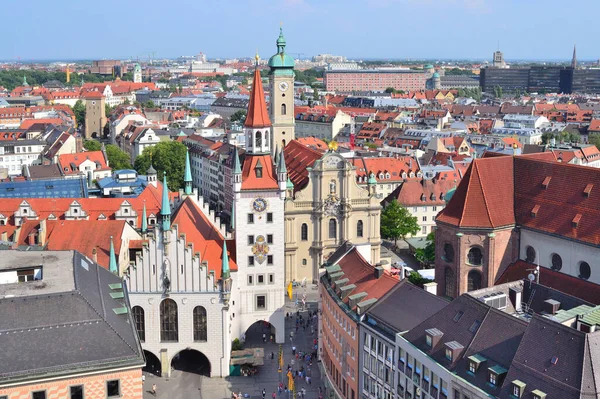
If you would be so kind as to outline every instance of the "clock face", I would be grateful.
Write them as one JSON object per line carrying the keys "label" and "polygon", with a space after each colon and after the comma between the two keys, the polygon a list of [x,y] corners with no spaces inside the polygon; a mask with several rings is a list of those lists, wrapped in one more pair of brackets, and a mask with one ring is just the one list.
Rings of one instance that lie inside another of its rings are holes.
{"label": "clock face", "polygon": [[265,199],[258,197],[253,202],[253,209],[257,212],[262,212],[266,210],[268,205],[267,206],[267,202]]}
{"label": "clock face", "polygon": [[285,82],[280,82],[279,84],[279,88],[281,91],[285,91],[287,90],[289,86],[287,82],[283,81]]}

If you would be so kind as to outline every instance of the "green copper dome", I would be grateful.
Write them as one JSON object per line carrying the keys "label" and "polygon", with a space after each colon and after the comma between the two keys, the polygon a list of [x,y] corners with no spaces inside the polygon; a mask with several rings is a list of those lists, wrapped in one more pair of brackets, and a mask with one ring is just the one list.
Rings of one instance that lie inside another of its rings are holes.
{"label": "green copper dome", "polygon": [[375,174],[372,172],[371,172],[368,179],[368,185],[377,184],[377,179],[376,181]]}
{"label": "green copper dome", "polygon": [[280,28],[280,34],[276,42],[278,52],[270,58],[268,63],[269,67],[274,68],[289,68],[293,69],[295,65],[295,62],[293,58],[285,53],[286,41],[283,35],[282,28]]}
{"label": "green copper dome", "polygon": [[436,72],[432,74],[433,78],[440,78],[440,77],[439,73]]}
{"label": "green copper dome", "polygon": [[424,69],[432,69],[433,67],[433,65],[429,64],[428,64],[424,66]]}

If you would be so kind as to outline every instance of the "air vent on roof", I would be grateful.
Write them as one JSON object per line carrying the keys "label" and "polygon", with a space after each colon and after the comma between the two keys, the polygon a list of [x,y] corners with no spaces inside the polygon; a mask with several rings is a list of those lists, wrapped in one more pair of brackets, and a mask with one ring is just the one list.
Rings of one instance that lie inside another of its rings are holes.
{"label": "air vent on roof", "polygon": [[582,216],[581,214],[577,214],[573,219],[572,222],[572,226],[573,228],[577,228],[580,222]]}
{"label": "air vent on roof", "polygon": [[542,183],[542,187],[543,189],[547,189],[549,184],[551,180],[551,177],[549,176],[547,177],[546,177]]}
{"label": "air vent on roof", "polygon": [[540,206],[539,205],[535,205],[531,211],[531,217],[536,217],[538,212],[540,208]]}
{"label": "air vent on roof", "polygon": [[507,298],[506,294],[502,293],[496,293],[488,295],[478,298],[482,301],[487,305],[495,308],[501,310],[505,309],[507,306]]}

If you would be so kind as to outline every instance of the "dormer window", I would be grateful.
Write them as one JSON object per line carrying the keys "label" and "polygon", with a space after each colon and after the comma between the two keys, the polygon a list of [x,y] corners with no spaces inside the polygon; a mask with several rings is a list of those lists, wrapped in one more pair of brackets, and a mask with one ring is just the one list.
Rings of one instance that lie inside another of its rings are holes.
{"label": "dormer window", "polygon": [[546,393],[536,389],[532,391],[532,395],[534,399],[546,399],[547,394]]}
{"label": "dormer window", "polygon": [[443,335],[443,332],[436,328],[432,328],[425,331],[426,335],[425,337],[427,346],[431,348],[435,347],[438,343]]}
{"label": "dormer window", "polygon": [[458,359],[458,357],[463,349],[465,347],[456,341],[450,341],[445,344],[446,347],[445,352],[445,357],[452,362],[453,362]]}
{"label": "dormer window", "polygon": [[513,380],[512,383],[511,392],[513,397],[516,398],[521,398],[525,389],[526,385],[525,383],[519,380]]}
{"label": "dormer window", "polygon": [[259,159],[255,167],[255,174],[256,178],[262,178],[263,176],[263,168],[261,163]]}

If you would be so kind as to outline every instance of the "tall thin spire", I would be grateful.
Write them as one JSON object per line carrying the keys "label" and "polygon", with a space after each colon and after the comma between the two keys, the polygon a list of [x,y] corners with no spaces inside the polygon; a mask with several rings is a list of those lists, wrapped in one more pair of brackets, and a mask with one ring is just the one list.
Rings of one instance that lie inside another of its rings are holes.
{"label": "tall thin spire", "polygon": [[160,213],[162,220],[162,229],[165,231],[170,230],[170,220],[171,212],[168,192],[168,188],[166,176],[166,172],[163,177],[163,185],[162,204]]}
{"label": "tall thin spire", "polygon": [[241,169],[241,165],[237,148],[235,148],[234,151],[234,157],[233,174],[240,174],[242,173]]}
{"label": "tall thin spire", "polygon": [[226,241],[224,239],[223,243],[222,262],[221,277],[224,281],[225,280],[230,278],[230,276],[229,257],[228,257]]}
{"label": "tall thin spire", "polygon": [[233,202],[231,210],[231,214],[230,225],[231,231],[234,231],[235,229],[235,205]]}
{"label": "tall thin spire", "polygon": [[279,173],[283,173],[287,174],[287,168],[285,162],[284,154],[283,150],[283,148],[279,154],[278,163],[278,168],[277,172]]}
{"label": "tall thin spire", "polygon": [[109,264],[109,271],[113,273],[114,274],[118,274],[118,270],[113,240],[113,236],[110,236],[110,243]]}
{"label": "tall thin spire", "polygon": [[576,49],[576,45],[574,45],[573,54],[571,64],[571,66],[574,70],[577,66]]}
{"label": "tall thin spire", "polygon": [[144,199],[143,208],[142,221],[141,225],[141,229],[142,233],[146,233],[147,231],[148,226],[147,225],[147,215],[146,206],[146,202]]}
{"label": "tall thin spire", "polygon": [[255,69],[251,94],[244,126],[248,128],[262,128],[271,126],[271,122],[268,113],[265,98],[264,89],[262,84],[262,80],[258,66],[258,60]]}
{"label": "tall thin spire", "polygon": [[192,179],[190,163],[189,155],[189,151],[190,150],[186,151],[185,173],[184,177],[185,189],[185,194],[188,195],[192,194]]}

